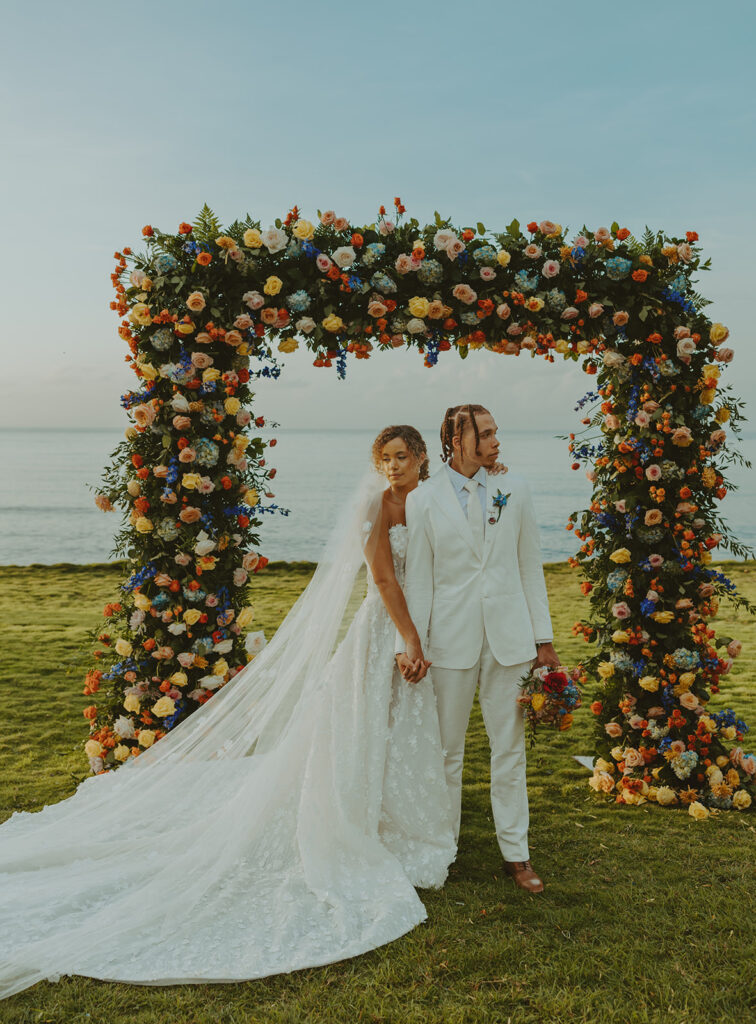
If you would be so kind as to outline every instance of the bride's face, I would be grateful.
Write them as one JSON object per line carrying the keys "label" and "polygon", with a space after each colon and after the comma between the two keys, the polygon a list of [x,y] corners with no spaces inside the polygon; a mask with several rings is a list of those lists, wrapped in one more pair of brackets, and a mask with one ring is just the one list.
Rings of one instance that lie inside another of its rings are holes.
{"label": "bride's face", "polygon": [[418,485],[420,464],[410,451],[405,441],[400,438],[395,438],[387,443],[382,449],[380,461],[382,471],[392,487],[412,488]]}

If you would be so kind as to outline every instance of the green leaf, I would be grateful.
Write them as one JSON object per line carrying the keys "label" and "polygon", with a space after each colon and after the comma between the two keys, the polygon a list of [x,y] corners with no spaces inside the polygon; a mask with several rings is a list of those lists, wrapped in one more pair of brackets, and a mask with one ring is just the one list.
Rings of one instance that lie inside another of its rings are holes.
{"label": "green leaf", "polygon": [[617,221],[613,222],[610,229],[613,234],[616,234],[619,230],[619,225]]}
{"label": "green leaf", "polygon": [[282,222],[280,218],[276,218],[275,223],[276,228],[280,229],[282,226]]}
{"label": "green leaf", "polygon": [[507,233],[511,236],[519,237],[520,231],[520,224],[518,220],[514,219],[507,227]]}
{"label": "green leaf", "polygon": [[440,228],[442,225],[442,220],[438,211],[434,211],[434,215],[435,221],[436,226]]}
{"label": "green leaf", "polygon": [[484,235],[486,230],[485,227],[482,222],[478,222],[477,224],[477,228],[478,234],[483,235]]}

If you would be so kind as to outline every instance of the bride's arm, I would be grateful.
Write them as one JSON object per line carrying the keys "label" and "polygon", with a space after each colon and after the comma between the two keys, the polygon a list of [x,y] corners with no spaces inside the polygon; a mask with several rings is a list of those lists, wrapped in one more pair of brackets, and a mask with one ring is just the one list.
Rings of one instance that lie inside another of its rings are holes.
{"label": "bride's arm", "polygon": [[369,565],[372,575],[388,613],[407,646],[421,647],[417,630],[410,615],[403,590],[398,582],[395,574],[387,522],[385,517],[379,528],[379,532]]}

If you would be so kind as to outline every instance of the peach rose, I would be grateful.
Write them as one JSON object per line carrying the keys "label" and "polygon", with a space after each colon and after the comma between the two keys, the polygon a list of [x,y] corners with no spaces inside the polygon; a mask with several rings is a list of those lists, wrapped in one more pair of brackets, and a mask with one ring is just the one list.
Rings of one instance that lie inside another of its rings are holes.
{"label": "peach rose", "polygon": [[536,259],[542,255],[542,251],[540,247],[534,243],[530,243],[524,248],[523,253],[526,256],[531,259]]}
{"label": "peach rose", "polygon": [[177,415],[172,420],[172,424],[175,429],[179,431],[188,430],[191,426],[191,420],[189,416]]}
{"label": "peach rose", "polygon": [[505,320],[511,315],[511,309],[507,303],[502,303],[497,306],[496,311],[497,315],[500,319]]}
{"label": "peach rose", "polygon": [[212,365],[214,361],[212,357],[206,353],[199,351],[192,352],[191,361],[194,366],[200,369],[204,369]]}
{"label": "peach rose", "polygon": [[410,255],[403,253],[398,256],[395,261],[395,267],[397,272],[404,275],[416,268],[416,261],[414,261]]}
{"label": "peach rose", "polygon": [[336,218],[335,212],[332,210],[327,210],[320,215],[320,221],[324,226],[328,226],[333,224]]}
{"label": "peach rose", "polygon": [[206,305],[205,299],[202,293],[198,291],[194,291],[188,296],[186,303],[188,308],[193,312],[200,312],[205,309]]}
{"label": "peach rose", "polygon": [[251,309],[256,310],[260,308],[264,305],[265,301],[264,297],[259,291],[253,290],[245,293],[242,297],[242,301]]}
{"label": "peach rose", "polygon": [[246,330],[253,326],[253,319],[247,314],[240,314],[234,321],[234,327],[240,330]]}
{"label": "peach rose", "polygon": [[179,512],[179,519],[185,523],[192,523],[198,521],[202,514],[201,509],[193,506],[186,506]]}
{"label": "peach rose", "polygon": [[672,443],[680,447],[688,447],[693,441],[692,433],[689,427],[683,426],[674,430],[671,437]]}
{"label": "peach rose", "polygon": [[588,309],[588,315],[592,318],[596,318],[601,315],[604,311],[604,307],[601,303],[595,302],[591,303]]}
{"label": "peach rose", "polygon": [[623,758],[627,768],[633,768],[641,766],[644,763],[642,755],[636,748],[629,747],[625,749]]}
{"label": "peach rose", "polygon": [[614,326],[623,326],[627,324],[629,320],[629,314],[625,311],[620,310],[614,313],[612,318]]}
{"label": "peach rose", "polygon": [[658,525],[663,520],[662,512],[658,509],[650,509],[646,511],[644,518],[645,525],[650,526]]}
{"label": "peach rose", "polygon": [[698,707],[700,703],[697,696],[689,691],[684,691],[678,698],[680,705],[687,710],[691,711]]}
{"label": "peach rose", "polygon": [[196,450],[190,446],[181,450],[178,457],[180,462],[185,463],[190,463],[196,460]]}
{"label": "peach rose", "polygon": [[594,233],[594,238],[596,242],[603,243],[607,241],[611,238],[611,233],[609,229],[605,227],[599,227]]}
{"label": "peach rose", "polygon": [[454,287],[452,294],[455,298],[464,303],[469,305],[475,302],[477,298],[477,293],[466,284],[459,284]]}
{"label": "peach rose", "polygon": [[566,320],[570,320],[574,319],[579,316],[579,311],[575,306],[570,306],[565,309],[561,314],[561,318]]}
{"label": "peach rose", "polygon": [[334,229],[339,232],[346,231],[349,227],[349,222],[346,218],[342,217],[336,217],[333,223]]}
{"label": "peach rose", "polygon": [[611,721],[606,723],[604,727],[608,736],[612,738],[617,738],[621,736],[623,731],[622,727],[618,722]]}
{"label": "peach rose", "polygon": [[714,355],[715,360],[726,363],[731,362],[734,356],[734,350],[730,348],[719,348]]}

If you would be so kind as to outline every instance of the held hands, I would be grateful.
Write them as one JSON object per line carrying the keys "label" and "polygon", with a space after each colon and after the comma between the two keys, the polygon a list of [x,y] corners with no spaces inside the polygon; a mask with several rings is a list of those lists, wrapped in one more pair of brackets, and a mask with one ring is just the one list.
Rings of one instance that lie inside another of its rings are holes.
{"label": "held hands", "polygon": [[545,666],[551,669],[557,669],[561,663],[552,643],[548,642],[537,647],[537,655],[531,665],[531,669]]}
{"label": "held hands", "polygon": [[424,658],[420,641],[412,641],[407,644],[407,651],[396,655],[397,664],[405,680],[413,684],[418,682],[424,678],[428,669],[432,663]]}

